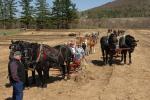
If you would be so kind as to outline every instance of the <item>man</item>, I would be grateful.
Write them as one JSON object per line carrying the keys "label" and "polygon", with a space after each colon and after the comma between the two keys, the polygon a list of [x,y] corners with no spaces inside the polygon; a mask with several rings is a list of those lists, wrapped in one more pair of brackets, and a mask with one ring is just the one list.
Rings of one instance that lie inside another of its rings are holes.
{"label": "man", "polygon": [[13,94],[12,99],[15,100],[22,100],[23,98],[23,93],[25,78],[25,72],[23,64],[21,62],[21,53],[20,51],[16,51],[14,54],[13,59],[11,59],[9,66],[9,74],[10,80],[12,84],[13,88]]}

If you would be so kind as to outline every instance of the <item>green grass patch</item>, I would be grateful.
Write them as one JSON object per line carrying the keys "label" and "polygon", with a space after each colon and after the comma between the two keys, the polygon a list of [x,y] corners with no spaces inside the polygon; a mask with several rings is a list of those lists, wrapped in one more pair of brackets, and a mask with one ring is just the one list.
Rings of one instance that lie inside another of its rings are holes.
{"label": "green grass patch", "polygon": [[0,35],[12,35],[20,33],[20,30],[18,29],[0,29]]}

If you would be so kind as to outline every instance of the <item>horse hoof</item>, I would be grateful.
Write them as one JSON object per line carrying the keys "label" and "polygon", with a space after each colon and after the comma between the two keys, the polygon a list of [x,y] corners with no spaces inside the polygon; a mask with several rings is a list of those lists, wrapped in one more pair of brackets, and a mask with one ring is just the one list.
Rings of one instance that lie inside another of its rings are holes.
{"label": "horse hoof", "polygon": [[67,76],[68,81],[71,77],[70,74],[69,76]]}
{"label": "horse hoof", "polygon": [[32,85],[36,85],[36,82],[34,81],[31,82]]}
{"label": "horse hoof", "polygon": [[43,84],[45,85],[42,85],[42,88],[47,88],[47,84]]}
{"label": "horse hoof", "polygon": [[109,64],[109,66],[112,66],[112,64]]}
{"label": "horse hoof", "polygon": [[128,63],[128,65],[131,65],[133,63]]}

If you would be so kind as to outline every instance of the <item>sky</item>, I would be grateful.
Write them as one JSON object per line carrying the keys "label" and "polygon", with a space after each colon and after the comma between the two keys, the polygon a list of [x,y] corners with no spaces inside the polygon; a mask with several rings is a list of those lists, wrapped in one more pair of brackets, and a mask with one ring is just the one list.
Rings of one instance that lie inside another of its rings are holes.
{"label": "sky", "polygon": [[[113,0],[72,0],[72,2],[76,4],[76,9],[77,7],[78,11],[82,11],[92,8],[100,6],[109,2],[115,1]],[[52,2],[55,0],[47,0],[47,1],[49,4],[51,8],[53,4]],[[19,5],[20,5],[18,2],[18,8],[19,12],[21,12],[21,7]],[[20,16],[20,13],[18,13],[17,12],[17,16]],[[18,0],[16,1],[21,1],[19,0]],[[36,0],[32,0],[34,1]]]}
{"label": "sky", "polygon": [[[76,4],[76,9],[77,7],[79,11],[82,11],[92,8],[102,5],[109,2],[112,2],[114,0],[72,0],[72,2]],[[54,0],[46,0],[49,2],[50,6],[52,6],[52,1]]]}

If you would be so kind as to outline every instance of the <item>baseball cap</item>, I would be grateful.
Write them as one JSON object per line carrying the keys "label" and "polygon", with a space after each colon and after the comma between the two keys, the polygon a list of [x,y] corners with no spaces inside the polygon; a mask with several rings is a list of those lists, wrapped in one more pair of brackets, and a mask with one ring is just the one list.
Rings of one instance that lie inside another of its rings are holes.
{"label": "baseball cap", "polygon": [[16,51],[15,53],[14,51],[14,56],[20,55],[21,57],[21,52],[20,51]]}

